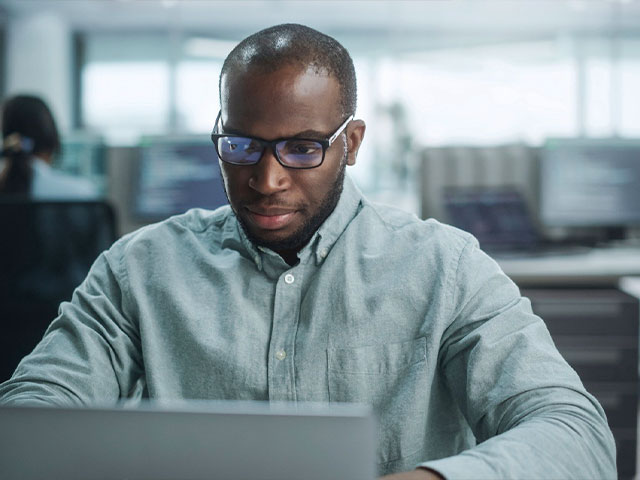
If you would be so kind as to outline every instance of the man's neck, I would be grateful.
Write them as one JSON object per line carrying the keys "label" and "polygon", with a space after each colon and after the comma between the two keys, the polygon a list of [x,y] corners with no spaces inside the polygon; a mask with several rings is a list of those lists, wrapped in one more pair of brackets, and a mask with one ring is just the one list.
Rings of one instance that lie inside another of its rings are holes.
{"label": "man's neck", "polygon": [[299,262],[298,254],[298,250],[286,250],[284,251],[279,251],[277,252],[289,266],[293,267],[294,266]]}

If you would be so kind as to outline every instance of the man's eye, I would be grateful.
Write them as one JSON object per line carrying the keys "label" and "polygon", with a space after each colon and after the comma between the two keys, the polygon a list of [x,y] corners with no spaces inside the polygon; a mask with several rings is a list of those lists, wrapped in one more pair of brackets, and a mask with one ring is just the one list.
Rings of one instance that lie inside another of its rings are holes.
{"label": "man's eye", "polygon": [[262,150],[262,146],[260,143],[253,141],[249,142],[251,143],[246,144],[244,148],[245,152],[250,153],[252,153],[257,152]]}
{"label": "man's eye", "polygon": [[295,153],[300,154],[310,154],[314,152],[316,150],[311,147],[305,146],[300,146],[295,149]]}
{"label": "man's eye", "polygon": [[316,143],[314,142],[293,142],[288,145],[287,150],[291,153],[298,155],[311,155],[317,153],[321,147]]}

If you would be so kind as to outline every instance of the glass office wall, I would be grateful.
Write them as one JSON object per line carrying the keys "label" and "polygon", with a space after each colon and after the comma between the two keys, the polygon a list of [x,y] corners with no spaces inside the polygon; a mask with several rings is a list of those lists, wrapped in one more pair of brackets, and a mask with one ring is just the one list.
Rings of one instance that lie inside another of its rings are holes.
{"label": "glass office wall", "polygon": [[[365,191],[405,190],[416,168],[415,152],[426,146],[461,144],[494,144],[520,142],[539,146],[547,137],[570,136],[640,136],[640,37],[612,35],[588,36],[577,35],[487,44],[481,37],[464,46],[418,49],[407,43],[407,50],[377,51],[374,55],[363,48],[350,48],[350,44],[363,44],[350,37],[340,38],[353,53],[359,82],[359,116],[368,121],[367,137],[352,173]],[[222,60],[235,43],[209,36],[168,33],[118,33],[86,34],[85,64],[80,65],[83,95],[81,100],[84,126],[101,132],[107,140],[117,143],[134,143],[140,135],[171,133],[207,134],[211,129],[219,106],[217,88]]]}

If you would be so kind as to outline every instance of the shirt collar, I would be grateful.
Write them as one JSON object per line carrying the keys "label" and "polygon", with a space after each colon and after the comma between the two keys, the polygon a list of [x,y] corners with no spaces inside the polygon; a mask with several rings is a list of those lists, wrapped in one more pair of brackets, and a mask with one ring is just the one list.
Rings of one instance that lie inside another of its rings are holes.
{"label": "shirt collar", "polygon": [[[358,212],[364,197],[349,176],[345,175],[342,194],[334,210],[315,233],[307,244],[298,254],[301,263],[306,263],[312,256],[319,266],[329,254],[332,247]],[[255,246],[248,238],[236,217],[236,228],[242,244],[261,272],[263,268],[263,261],[267,261],[265,257],[277,255],[266,248]]]}
{"label": "shirt collar", "polygon": [[340,199],[334,210],[314,235],[308,245],[303,248],[299,255],[302,262],[306,255],[315,255],[316,265],[322,263],[329,253],[335,243],[342,234],[359,211],[363,200],[363,195],[356,186],[348,175],[345,175],[344,186]]}

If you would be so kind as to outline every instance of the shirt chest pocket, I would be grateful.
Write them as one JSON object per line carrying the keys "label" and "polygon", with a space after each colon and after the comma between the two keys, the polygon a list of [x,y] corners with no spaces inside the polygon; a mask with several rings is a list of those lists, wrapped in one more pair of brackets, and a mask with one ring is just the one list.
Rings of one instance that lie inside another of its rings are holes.
{"label": "shirt chest pocket", "polygon": [[378,438],[378,460],[380,464],[391,462],[410,455],[420,450],[425,442],[426,411],[428,400],[428,378],[426,348],[426,338],[422,337],[404,342],[352,348],[329,348],[327,352],[328,360],[328,376],[329,398],[331,402],[353,402],[371,405],[376,413]]}

